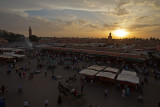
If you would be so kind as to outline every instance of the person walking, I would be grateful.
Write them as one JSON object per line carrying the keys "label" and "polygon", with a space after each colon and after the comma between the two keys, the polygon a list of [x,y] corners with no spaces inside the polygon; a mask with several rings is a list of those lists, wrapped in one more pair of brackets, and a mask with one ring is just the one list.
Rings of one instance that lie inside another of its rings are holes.
{"label": "person walking", "polygon": [[24,71],[23,74],[23,78],[25,78],[26,73]]}
{"label": "person walking", "polygon": [[125,98],[125,89],[123,89],[122,92],[122,98],[126,99]]}
{"label": "person walking", "polygon": [[91,85],[93,85],[93,79],[91,79]]}
{"label": "person walking", "polygon": [[21,72],[19,72],[19,76],[21,79],[22,76]]}
{"label": "person walking", "polygon": [[130,95],[130,91],[128,86],[126,89],[126,95],[129,96]]}
{"label": "person walking", "polygon": [[5,86],[3,85],[1,86],[2,94],[6,93],[5,92]]}
{"label": "person walking", "polygon": [[147,75],[145,75],[144,80],[147,84],[148,83],[148,79]]}
{"label": "person walking", "polygon": [[47,77],[47,72],[45,70],[45,77]]}
{"label": "person walking", "polygon": [[105,94],[105,97],[107,97],[107,96],[108,91],[106,87],[104,94]]}
{"label": "person walking", "polygon": [[48,99],[45,99],[44,101],[45,107],[49,106],[48,105]]}
{"label": "person walking", "polygon": [[137,100],[139,100],[137,101],[143,103],[143,99],[142,95],[139,95]]}
{"label": "person walking", "polygon": [[28,101],[26,99],[24,102],[24,107],[28,107]]}
{"label": "person walking", "polygon": [[60,94],[59,93],[58,102],[56,103],[61,104],[62,103],[62,99]]}
{"label": "person walking", "polygon": [[84,87],[82,83],[81,88],[81,93],[84,92]]}
{"label": "person walking", "polygon": [[18,93],[22,92],[23,91],[22,88],[21,84],[18,84]]}

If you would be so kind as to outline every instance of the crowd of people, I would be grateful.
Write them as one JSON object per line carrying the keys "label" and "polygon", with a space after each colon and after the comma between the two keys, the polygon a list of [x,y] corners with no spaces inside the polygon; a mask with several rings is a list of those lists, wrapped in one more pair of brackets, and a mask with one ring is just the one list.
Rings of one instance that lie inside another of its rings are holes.
{"label": "crowd of people", "polygon": [[[41,67],[46,67],[46,71],[44,73],[44,77],[47,77],[47,71],[49,70],[53,72],[53,68],[54,70],[55,68],[54,64],[50,63],[51,60],[55,60],[58,64],[65,64],[65,62],[70,62],[69,66],[72,70],[76,70],[77,72],[92,65],[102,65],[117,68],[120,70],[124,69],[128,70],[135,71],[138,73],[144,74],[144,77],[138,87],[140,95],[137,97],[138,102],[143,102],[143,91],[142,93],[144,81],[146,83],[150,82],[148,80],[148,76],[150,76],[156,72],[160,69],[159,67],[160,63],[159,60],[155,59],[152,57],[144,62],[143,63],[134,61],[130,61],[123,58],[113,57],[108,57],[96,55],[92,55],[85,53],[66,52],[54,50],[38,49],[35,49],[31,50],[27,50],[25,53],[27,57],[28,58],[29,58],[28,64],[26,64],[22,66],[13,66],[14,62],[8,65],[7,68],[7,75],[11,75],[12,71],[13,72],[12,68],[14,67],[16,68],[16,72],[20,79],[24,79],[28,76],[29,80],[33,79],[35,74],[37,70],[43,68]],[[79,97],[84,95],[84,85],[82,84],[79,92],[76,88],[71,85],[73,84],[69,84],[69,81],[76,81],[76,73],[74,77],[69,77],[66,81],[64,86],[60,81],[58,87],[59,92],[58,99],[57,103],[60,104],[62,103],[62,99],[63,95],[72,95],[75,97]],[[122,93],[122,98],[126,99],[125,98],[130,95],[130,89],[128,86],[124,86],[121,93]],[[37,68],[31,69],[28,67],[33,64],[32,63],[33,60],[36,60],[37,64]],[[1,88],[3,95],[8,90],[6,86],[2,85]],[[23,90],[22,86],[20,83],[18,86],[18,92],[22,92]],[[106,98],[108,96],[108,92],[107,87],[104,91],[104,94]],[[24,107],[28,107],[29,103],[26,99],[24,102]],[[45,99],[44,102],[45,107],[49,106],[48,105],[48,99]],[[86,78],[82,76],[81,78],[84,83],[86,82]],[[90,81],[92,86],[93,84],[93,80],[91,79]],[[79,64],[79,62],[83,62],[83,65]],[[44,64],[44,60],[46,63],[48,64]],[[51,77],[54,78],[53,74]],[[46,61],[45,57],[46,58],[48,59]],[[96,106],[100,107],[100,105]]]}

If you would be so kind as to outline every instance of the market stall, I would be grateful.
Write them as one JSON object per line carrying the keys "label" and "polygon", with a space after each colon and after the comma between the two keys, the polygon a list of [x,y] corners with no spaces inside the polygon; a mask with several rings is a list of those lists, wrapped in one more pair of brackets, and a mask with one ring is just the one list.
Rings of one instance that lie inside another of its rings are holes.
{"label": "market stall", "polygon": [[9,52],[4,52],[3,55],[7,55],[15,58],[19,60],[23,59],[25,56],[25,55],[16,54],[12,52],[11,53]]}
{"label": "market stall", "polygon": [[125,74],[119,74],[117,78],[117,82],[118,80],[120,84],[122,84],[135,87],[135,86],[139,84],[139,77],[131,75]]}
{"label": "market stall", "polygon": [[129,75],[136,76],[137,76],[137,73],[133,71],[130,71],[122,70],[121,74]]}
{"label": "market stall", "polygon": [[7,55],[0,55],[0,62],[3,63],[8,62],[12,62],[14,59],[14,57]]}
{"label": "market stall", "polygon": [[108,67],[104,69],[104,71],[113,73],[117,74],[119,70],[115,68]]}
{"label": "market stall", "polygon": [[87,68],[90,69],[98,71],[103,71],[101,70],[105,69],[105,66],[94,65]]}
{"label": "market stall", "polygon": [[79,72],[79,73],[88,78],[92,78],[93,79],[98,72],[98,71],[93,70],[89,69],[83,69],[83,70]]}
{"label": "market stall", "polygon": [[99,79],[100,80],[109,82],[114,83],[114,82],[116,75],[116,74],[109,72],[100,72],[97,74],[96,75]]}

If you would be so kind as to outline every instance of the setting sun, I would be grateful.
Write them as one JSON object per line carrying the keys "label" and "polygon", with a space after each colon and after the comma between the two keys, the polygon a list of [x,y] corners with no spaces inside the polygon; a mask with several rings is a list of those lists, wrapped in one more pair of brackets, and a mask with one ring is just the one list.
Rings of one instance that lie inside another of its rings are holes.
{"label": "setting sun", "polygon": [[129,33],[124,29],[119,29],[115,31],[114,30],[114,34],[119,37],[121,38],[127,35]]}

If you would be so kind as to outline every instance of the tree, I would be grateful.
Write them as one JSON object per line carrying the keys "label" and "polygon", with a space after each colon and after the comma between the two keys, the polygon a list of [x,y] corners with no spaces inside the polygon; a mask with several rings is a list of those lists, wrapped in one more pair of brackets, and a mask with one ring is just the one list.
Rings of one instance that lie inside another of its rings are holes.
{"label": "tree", "polygon": [[31,35],[30,37],[29,35],[29,40],[32,42],[38,42],[40,38],[35,35]]}
{"label": "tree", "polygon": [[24,41],[25,37],[23,36],[25,35],[17,34],[3,30],[0,30],[1,31],[0,38],[4,38],[5,39],[9,41],[7,42],[15,42],[20,41]]}

